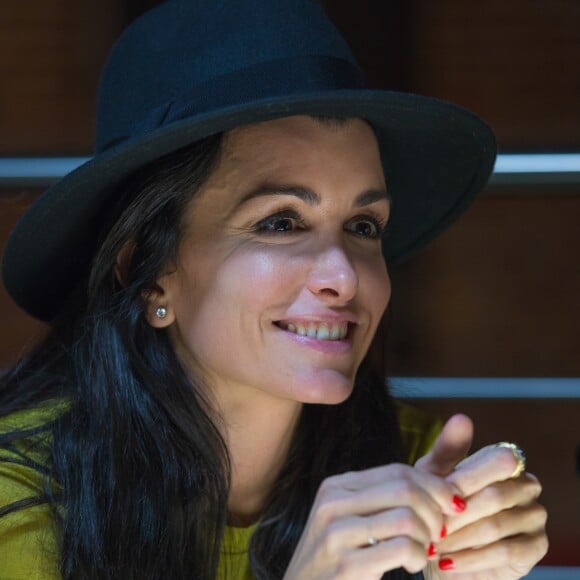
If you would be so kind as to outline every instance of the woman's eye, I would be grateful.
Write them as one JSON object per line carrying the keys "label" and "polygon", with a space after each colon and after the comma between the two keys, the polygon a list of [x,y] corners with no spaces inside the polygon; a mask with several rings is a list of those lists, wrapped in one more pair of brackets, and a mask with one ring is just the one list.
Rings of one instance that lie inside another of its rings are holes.
{"label": "woman's eye", "polygon": [[383,223],[377,219],[372,217],[367,217],[363,218],[358,218],[349,224],[348,229],[358,236],[365,238],[375,239],[381,237],[383,230]]}
{"label": "woman's eye", "polygon": [[257,224],[255,229],[259,232],[266,233],[279,233],[292,232],[303,225],[301,221],[297,215],[283,215],[277,214],[264,219]]}
{"label": "woman's eye", "polygon": [[291,231],[294,227],[294,223],[293,219],[289,218],[278,218],[267,223],[265,228],[271,231],[276,231],[280,232]]}

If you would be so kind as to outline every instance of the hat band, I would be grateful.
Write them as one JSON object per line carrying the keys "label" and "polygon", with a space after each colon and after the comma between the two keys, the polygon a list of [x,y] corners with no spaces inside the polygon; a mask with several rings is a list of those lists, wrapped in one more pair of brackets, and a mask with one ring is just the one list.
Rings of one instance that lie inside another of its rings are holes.
{"label": "hat band", "polygon": [[326,91],[345,89],[362,89],[365,85],[363,73],[355,64],[342,59],[323,56],[305,56],[266,62],[216,77],[196,87],[177,100],[166,102],[152,110],[146,117],[133,128],[130,135],[119,135],[110,137],[104,144],[97,143],[97,152],[101,152],[129,139],[141,137],[177,121],[215,111],[251,104],[261,100]]}

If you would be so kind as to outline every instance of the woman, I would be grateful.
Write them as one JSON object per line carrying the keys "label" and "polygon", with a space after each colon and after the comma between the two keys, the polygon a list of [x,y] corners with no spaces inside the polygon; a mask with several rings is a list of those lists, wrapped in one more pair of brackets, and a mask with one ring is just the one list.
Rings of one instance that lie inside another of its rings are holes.
{"label": "woman", "polygon": [[[385,389],[374,337],[391,297],[387,267],[433,238],[462,211],[488,178],[494,159],[493,135],[481,121],[457,107],[429,99],[362,89],[358,69],[346,46],[315,3],[295,1],[216,3],[175,0],[150,12],[129,28],[113,50],[101,83],[96,157],[51,188],[23,218],[10,238],[3,262],[4,283],[17,303],[30,313],[51,323],[51,335],[3,378],[0,394],[2,460],[0,471],[0,555],[8,578],[222,578],[299,579],[409,577],[520,578],[546,553],[545,512],[537,501],[541,486],[524,468],[521,452],[510,445],[490,446],[464,459],[471,442],[472,424],[464,415],[452,418],[433,442],[433,427],[392,402]],[[412,468],[411,446],[425,453]]]}

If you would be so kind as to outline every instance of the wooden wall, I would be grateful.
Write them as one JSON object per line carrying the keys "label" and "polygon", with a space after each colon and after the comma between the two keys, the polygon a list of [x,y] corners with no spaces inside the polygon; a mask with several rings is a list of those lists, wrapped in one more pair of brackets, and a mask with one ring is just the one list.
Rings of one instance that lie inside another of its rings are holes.
{"label": "wooden wall", "polygon": [[85,154],[90,152],[92,147],[96,87],[101,66],[112,43],[122,28],[123,18],[120,1],[102,0],[98,3],[69,0],[32,0],[25,2],[4,2],[0,14],[0,76],[2,83],[0,94],[0,155],[32,155]]}
{"label": "wooden wall", "polygon": [[501,194],[490,188],[455,225],[407,263],[393,271],[393,327],[391,331],[390,354],[394,374],[432,376],[580,376],[578,333],[580,326],[580,196],[554,191],[532,194],[520,190]]}
{"label": "wooden wall", "polygon": [[350,42],[363,67],[368,71],[371,84],[376,87],[411,91],[457,102],[480,115],[489,122],[496,132],[502,149],[567,149],[580,147],[580,106],[580,77],[578,66],[580,59],[580,3],[568,0],[493,0],[482,2],[474,0],[403,0],[387,2],[359,0],[356,11],[348,0],[325,0],[324,4]]}

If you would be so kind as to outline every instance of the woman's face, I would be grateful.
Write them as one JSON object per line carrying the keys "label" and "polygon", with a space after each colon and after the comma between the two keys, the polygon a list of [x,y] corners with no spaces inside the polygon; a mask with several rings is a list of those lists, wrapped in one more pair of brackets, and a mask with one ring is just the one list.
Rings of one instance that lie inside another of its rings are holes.
{"label": "woman's face", "polygon": [[389,205],[376,139],[368,124],[355,118],[342,126],[324,124],[309,117],[295,116],[240,128],[227,134],[218,167],[188,208],[185,218],[186,230],[175,269],[159,281],[162,292],[153,306],[167,306],[170,337],[180,359],[203,376],[215,390],[242,401],[251,393],[301,402],[335,404],[344,401],[352,391],[355,374],[368,349],[390,296],[390,283],[381,251],[380,234],[389,216]]}

